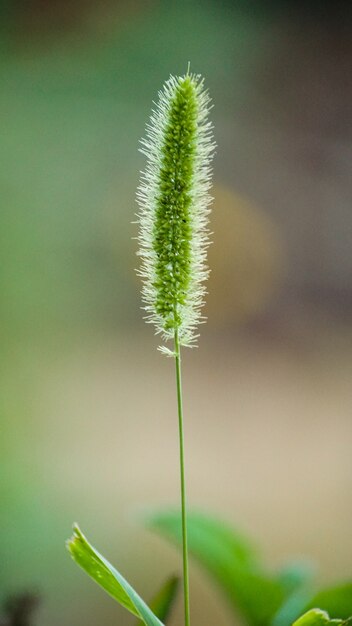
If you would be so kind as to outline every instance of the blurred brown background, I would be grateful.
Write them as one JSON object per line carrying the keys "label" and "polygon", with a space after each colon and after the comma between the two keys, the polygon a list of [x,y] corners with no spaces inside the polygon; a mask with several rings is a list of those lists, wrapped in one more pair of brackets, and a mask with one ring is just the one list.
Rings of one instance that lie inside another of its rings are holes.
{"label": "blurred brown background", "polygon": [[[352,49],[350,4],[322,2],[148,2],[9,0],[0,4],[1,242],[1,424],[0,591],[3,598],[16,591],[37,589],[43,598],[37,626],[131,624],[133,620],[72,564],[63,546],[76,519],[101,551],[113,561],[144,597],[149,598],[166,574],[181,569],[177,552],[143,529],[143,515],[147,510],[178,504],[178,455],[173,363],[156,352],[157,340],[143,322],[135,266],[135,189],[144,161],[137,146],[158,90],[169,74],[185,73],[189,60],[193,71],[204,74],[215,105],[213,112],[218,147],[216,161],[207,325],[202,328],[199,350],[184,352],[188,490],[190,504],[230,521],[255,539],[273,568],[292,556],[306,555],[318,563],[322,583],[351,576],[352,468],[351,442],[352,306],[352,173]],[[230,616],[203,574],[194,566],[192,581],[194,623],[227,625]]]}

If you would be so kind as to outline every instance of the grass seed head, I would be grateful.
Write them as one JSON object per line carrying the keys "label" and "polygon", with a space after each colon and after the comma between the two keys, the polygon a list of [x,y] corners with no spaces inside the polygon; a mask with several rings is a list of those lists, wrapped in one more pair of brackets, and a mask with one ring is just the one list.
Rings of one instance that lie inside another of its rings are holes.
{"label": "grass seed head", "polygon": [[[151,116],[141,150],[147,156],[147,165],[142,175],[137,194],[139,206],[139,255],[142,261],[138,271],[143,281],[142,295],[147,321],[155,324],[156,333],[160,333],[164,340],[172,339],[177,334],[180,345],[191,346],[195,344],[198,324],[205,319],[200,315],[205,293],[204,282],[208,275],[206,260],[207,247],[209,243],[208,218],[210,201],[211,165],[214,148],[212,125],[208,118],[210,106],[210,99],[200,76],[188,73],[182,77],[170,77],[159,94],[159,99]],[[166,348],[162,348],[163,352],[174,354]]]}

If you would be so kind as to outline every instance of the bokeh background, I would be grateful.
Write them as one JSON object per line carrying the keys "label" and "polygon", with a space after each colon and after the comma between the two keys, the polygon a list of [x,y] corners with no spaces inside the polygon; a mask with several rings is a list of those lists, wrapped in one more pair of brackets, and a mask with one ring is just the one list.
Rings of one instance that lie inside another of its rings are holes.
{"label": "bokeh background", "polygon": [[[181,569],[178,552],[143,528],[143,518],[148,511],[178,504],[178,454],[173,363],[156,352],[157,340],[142,320],[136,265],[135,189],[144,160],[137,148],[155,95],[170,73],[184,73],[190,60],[192,71],[203,73],[213,98],[217,148],[208,300],[199,349],[184,354],[188,489],[191,506],[222,517],[256,540],[269,566],[275,568],[290,557],[306,555],[318,564],[320,582],[333,582],[351,576],[352,478],[351,433],[352,313],[352,175],[352,49],[350,3],[223,1],[186,2],[87,0],[10,0],[1,2],[0,92],[1,278],[0,594],[2,598],[17,591],[37,590],[42,597],[37,626],[131,624],[133,620],[72,564],[63,547],[73,521],[78,521],[90,538],[119,568],[145,598],[149,598],[167,574]],[[201,571],[192,567],[193,624],[229,624],[229,614]],[[178,623],[181,614],[178,608],[172,623]]]}

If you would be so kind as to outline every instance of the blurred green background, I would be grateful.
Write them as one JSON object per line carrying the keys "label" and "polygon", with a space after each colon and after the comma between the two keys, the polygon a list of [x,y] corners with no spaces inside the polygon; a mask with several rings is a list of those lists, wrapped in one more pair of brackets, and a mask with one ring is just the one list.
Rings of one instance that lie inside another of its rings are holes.
{"label": "blurred green background", "polygon": [[[142,319],[136,264],[135,190],[144,161],[137,148],[154,98],[168,74],[184,73],[190,60],[192,71],[204,74],[214,102],[213,118],[217,140],[209,295],[199,349],[184,354],[188,490],[191,505],[222,517],[254,536],[273,568],[290,556],[307,555],[319,563],[322,581],[335,581],[351,576],[352,472],[351,439],[352,309],[351,198],[352,114],[352,48],[349,3],[233,2],[184,2],[11,0],[0,4],[0,72],[1,288],[0,597],[19,591],[36,589],[42,598],[37,626],[131,624],[133,620],[75,567],[63,549],[72,521],[78,521],[98,548],[110,558],[146,599],[153,593],[166,574],[181,569],[178,553],[143,529],[143,516],[148,509],[178,504],[178,455],[173,366],[156,352],[157,340]],[[203,574],[194,567],[192,581],[194,623],[226,625],[230,618]]]}

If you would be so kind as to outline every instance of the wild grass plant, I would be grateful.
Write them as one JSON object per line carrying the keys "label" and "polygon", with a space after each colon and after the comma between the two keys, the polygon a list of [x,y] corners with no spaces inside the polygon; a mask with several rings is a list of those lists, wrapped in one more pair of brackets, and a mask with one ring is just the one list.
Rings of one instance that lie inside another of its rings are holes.
{"label": "wild grass plant", "polygon": [[[199,323],[204,321],[201,311],[206,291],[205,283],[208,273],[206,258],[209,241],[208,218],[210,209],[211,167],[214,148],[212,125],[209,119],[210,99],[202,78],[188,71],[182,76],[169,78],[160,92],[141,144],[147,163],[137,192],[139,233],[138,237],[140,265],[138,271],[142,281],[142,296],[147,322],[152,323],[162,340],[160,351],[175,360],[176,391],[179,433],[181,512],[168,511],[154,515],[147,524],[182,548],[184,626],[190,626],[189,569],[189,552],[199,561],[219,588],[233,613],[249,626],[327,626],[331,624],[352,626],[352,582],[345,583],[315,592],[311,579],[311,568],[305,563],[293,563],[274,573],[268,572],[250,542],[236,531],[205,515],[187,514],[181,366],[181,349],[197,345]],[[74,560],[106,591],[146,626],[161,626],[167,622],[177,592],[178,578],[172,577],[167,580],[149,606],[123,577],[88,541],[76,524],[73,536],[66,544]]]}

